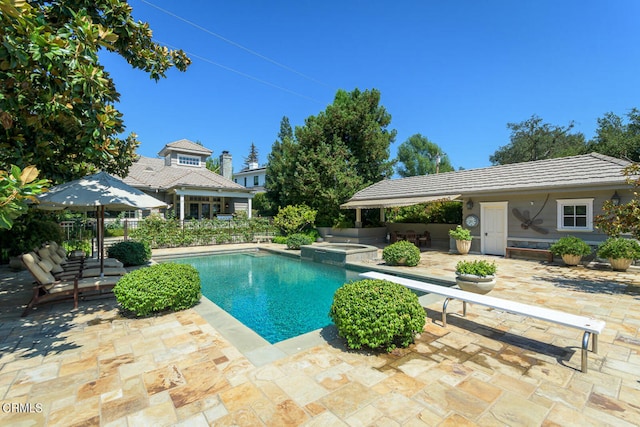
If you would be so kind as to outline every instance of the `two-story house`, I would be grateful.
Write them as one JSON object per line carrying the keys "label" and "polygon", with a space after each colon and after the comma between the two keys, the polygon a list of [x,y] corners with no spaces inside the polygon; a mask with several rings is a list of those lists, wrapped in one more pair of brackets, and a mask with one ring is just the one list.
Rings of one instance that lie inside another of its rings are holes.
{"label": "two-story house", "polygon": [[259,167],[257,162],[250,162],[247,167],[234,174],[233,178],[235,183],[239,184],[256,192],[256,193],[265,192],[266,167]]}
{"label": "two-story house", "polygon": [[160,158],[151,158],[142,156],[133,164],[124,180],[128,184],[168,203],[180,220],[214,218],[219,215],[229,215],[243,210],[251,217],[251,208],[254,191],[236,183],[231,180],[232,172],[231,155],[224,150],[220,157],[221,174],[215,173],[206,168],[206,159],[211,156],[212,150],[186,139],[168,143],[159,153]]}

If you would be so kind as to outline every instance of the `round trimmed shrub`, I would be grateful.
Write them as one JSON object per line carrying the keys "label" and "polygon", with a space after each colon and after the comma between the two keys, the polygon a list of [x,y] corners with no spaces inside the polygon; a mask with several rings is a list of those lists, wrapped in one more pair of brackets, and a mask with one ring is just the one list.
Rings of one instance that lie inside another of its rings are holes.
{"label": "round trimmed shrub", "polygon": [[122,262],[126,266],[133,266],[142,265],[148,262],[151,257],[151,250],[147,242],[142,242],[127,240],[115,244],[108,248],[108,257],[115,258]]}
{"label": "round trimmed shrub", "polygon": [[592,248],[583,240],[577,237],[568,235],[561,238],[550,246],[549,250],[555,255],[559,256],[566,255],[586,256],[592,254]]}
{"label": "round trimmed shrub", "polygon": [[413,243],[406,241],[399,241],[384,248],[382,256],[386,264],[391,265],[398,265],[417,266],[420,260],[420,251]]}
{"label": "round trimmed shrub", "polygon": [[414,342],[415,334],[420,333],[425,325],[425,312],[419,303],[417,295],[401,285],[389,281],[366,279],[345,284],[335,292],[329,315],[337,327],[339,335],[345,339],[349,348],[354,349],[368,348],[373,349],[381,348],[389,351],[398,346],[405,347]]}
{"label": "round trimmed shrub", "polygon": [[286,241],[286,245],[288,249],[299,249],[303,245],[309,245],[313,243],[313,239],[309,236],[305,234],[296,233],[288,236]]}
{"label": "round trimmed shrub", "polygon": [[198,303],[201,297],[201,283],[199,273],[195,267],[186,264],[168,263],[163,263],[139,269],[128,273],[119,280],[113,291],[118,302],[123,308],[139,316],[146,316],[152,313],[168,310],[177,311],[187,309]]}

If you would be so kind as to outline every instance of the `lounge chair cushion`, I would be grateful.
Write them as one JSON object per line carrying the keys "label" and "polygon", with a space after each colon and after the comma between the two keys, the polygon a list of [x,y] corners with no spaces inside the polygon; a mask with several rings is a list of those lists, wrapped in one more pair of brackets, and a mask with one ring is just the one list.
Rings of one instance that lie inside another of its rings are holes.
{"label": "lounge chair cushion", "polygon": [[27,268],[31,273],[40,285],[48,285],[54,283],[56,280],[52,274],[42,269],[37,263],[33,255],[29,254],[24,254],[22,257],[23,262]]}
{"label": "lounge chair cushion", "polygon": [[86,268],[82,270],[82,278],[91,277],[100,277],[101,273],[105,276],[122,276],[126,274],[127,270],[122,267],[105,267],[102,273],[100,267],[96,267]]}
{"label": "lounge chair cushion", "polygon": [[38,260],[37,265],[41,268],[46,272],[52,272],[54,268],[54,264],[49,260],[45,259],[43,259],[39,261]]}

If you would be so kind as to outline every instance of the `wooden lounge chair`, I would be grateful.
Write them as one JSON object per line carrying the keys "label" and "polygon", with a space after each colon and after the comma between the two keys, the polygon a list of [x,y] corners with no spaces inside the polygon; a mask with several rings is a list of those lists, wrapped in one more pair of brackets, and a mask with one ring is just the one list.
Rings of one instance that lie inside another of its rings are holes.
{"label": "wooden lounge chair", "polygon": [[32,255],[41,268],[46,271],[50,271],[53,276],[58,279],[68,276],[73,276],[77,275],[79,279],[88,277],[111,276],[121,276],[127,273],[127,270],[123,267],[105,267],[101,271],[101,267],[85,266],[82,264],[67,264],[65,267],[49,259],[42,258],[33,252],[28,253]]}
{"label": "wooden lounge chair", "polygon": [[[62,259],[61,263],[73,263],[82,262],[85,264],[93,263],[99,266],[100,262],[100,259],[81,257],[69,257],[67,253],[63,247],[59,245],[55,241],[51,241],[42,246],[48,248],[51,253],[56,255]],[[123,263],[115,258],[105,258],[104,262],[105,268],[106,266],[113,267],[123,267]]]}
{"label": "wooden lounge chair", "polygon": [[[36,251],[40,258],[49,260],[55,264],[58,264],[64,268],[75,267],[79,265],[85,267],[100,268],[100,260],[82,258],[80,259],[75,259],[63,258],[50,246],[45,246]],[[122,262],[112,258],[108,258],[104,260],[104,267],[123,267]]]}
{"label": "wooden lounge chair", "polygon": [[87,278],[79,279],[77,274],[74,277],[68,276],[58,280],[48,271],[46,263],[38,263],[32,254],[23,254],[22,259],[23,263],[34,278],[36,285],[33,289],[33,295],[22,314],[23,317],[27,315],[28,311],[35,306],[41,304],[53,301],[73,298],[74,302],[74,309],[78,307],[78,300],[79,296],[91,293],[101,293],[105,291],[111,291],[121,277],[117,276],[98,278]]}

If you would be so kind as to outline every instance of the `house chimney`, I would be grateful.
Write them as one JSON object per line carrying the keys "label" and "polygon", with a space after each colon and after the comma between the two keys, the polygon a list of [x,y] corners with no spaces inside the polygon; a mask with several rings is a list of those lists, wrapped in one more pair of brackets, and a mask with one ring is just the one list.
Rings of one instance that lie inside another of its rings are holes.
{"label": "house chimney", "polygon": [[231,180],[233,175],[232,156],[225,149],[220,156],[220,175],[227,179]]}

